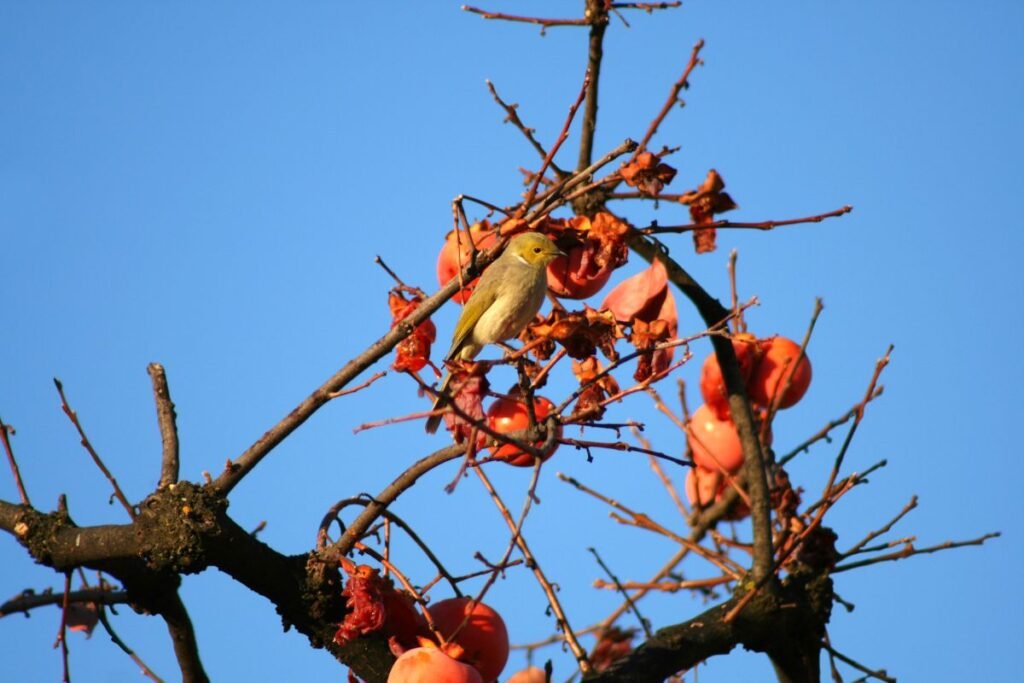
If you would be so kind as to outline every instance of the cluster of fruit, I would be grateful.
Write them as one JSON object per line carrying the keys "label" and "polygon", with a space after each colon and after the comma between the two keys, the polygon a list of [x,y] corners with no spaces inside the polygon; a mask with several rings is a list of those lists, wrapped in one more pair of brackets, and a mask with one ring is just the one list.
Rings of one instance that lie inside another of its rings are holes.
{"label": "cluster of fruit", "polygon": [[[736,427],[732,420],[725,383],[716,356],[712,352],[702,366],[700,388],[704,403],[694,411],[687,426],[687,438],[695,466],[687,475],[685,489],[691,504],[698,508],[705,507],[721,499],[732,477],[738,474],[743,464],[743,451]],[[800,345],[785,337],[777,336],[759,339],[752,335],[744,333],[733,336],[732,344],[750,401],[762,423],[770,421],[775,411],[793,406],[803,397],[809,386],[812,374],[810,360],[801,351]],[[765,424],[761,432],[765,447],[771,444],[770,424]],[[732,513],[733,520],[744,517],[748,512],[741,503]]]}
{"label": "cluster of fruit", "polygon": [[482,603],[475,603],[469,598],[452,598],[427,607],[436,630],[447,640],[441,646],[427,638],[420,637],[420,646],[405,651],[393,665],[387,683],[489,683],[496,680],[505,667],[509,653],[509,639],[504,621],[496,611]]}

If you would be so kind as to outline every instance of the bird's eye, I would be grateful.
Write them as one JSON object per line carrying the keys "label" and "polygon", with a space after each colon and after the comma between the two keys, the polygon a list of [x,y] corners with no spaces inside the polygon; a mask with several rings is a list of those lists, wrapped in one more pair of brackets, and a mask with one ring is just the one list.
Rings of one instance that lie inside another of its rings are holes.
{"label": "bird's eye", "polygon": [[533,252],[536,254],[540,254],[542,250],[540,247],[534,247]]}

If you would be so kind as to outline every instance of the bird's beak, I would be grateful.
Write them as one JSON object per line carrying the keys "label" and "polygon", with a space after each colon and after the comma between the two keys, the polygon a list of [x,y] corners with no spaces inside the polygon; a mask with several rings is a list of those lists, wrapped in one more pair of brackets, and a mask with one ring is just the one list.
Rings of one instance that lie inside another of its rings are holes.
{"label": "bird's beak", "polygon": [[556,247],[555,251],[555,255],[556,257],[561,256],[566,256],[567,258],[567,254],[560,249]]}

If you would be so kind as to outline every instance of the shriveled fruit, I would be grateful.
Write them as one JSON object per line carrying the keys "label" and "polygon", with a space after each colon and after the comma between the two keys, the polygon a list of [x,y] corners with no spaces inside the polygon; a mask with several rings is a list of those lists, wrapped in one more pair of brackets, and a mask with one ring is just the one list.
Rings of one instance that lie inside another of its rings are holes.
{"label": "shriveled fruit", "polygon": [[419,647],[407,651],[397,659],[388,676],[387,683],[485,683],[480,673],[473,667],[453,659],[435,647]]}
{"label": "shriveled fruit", "polygon": [[806,355],[797,362],[800,352],[800,345],[785,337],[777,336],[760,340],[762,355],[749,383],[749,396],[754,402],[768,407],[777,393],[782,392],[788,381],[790,386],[779,399],[777,407],[781,409],[790,407],[798,402],[805,394],[809,386],[812,375],[811,363]]}
{"label": "shriveled fruit", "polygon": [[706,404],[702,404],[692,415],[687,427],[687,438],[696,464],[706,470],[715,471],[724,470],[734,475],[742,467],[743,455],[741,443],[733,421],[719,419]]}
{"label": "shriveled fruit", "polygon": [[[503,397],[495,400],[487,411],[488,426],[493,430],[503,434],[528,429],[530,425],[526,401]],[[491,454],[496,458],[516,467],[529,467],[534,465],[534,456],[511,444],[504,444],[496,447],[491,447]],[[556,408],[551,401],[542,397],[534,397],[534,413],[538,422],[543,422]],[[557,449],[557,443],[543,454],[542,460],[546,461]],[[540,447],[544,442],[536,442],[535,446]],[[561,436],[560,426],[556,438]]]}
{"label": "shriveled fruit", "polygon": [[[457,277],[462,268],[469,263],[473,245],[478,250],[484,250],[494,246],[496,238],[496,233],[488,229],[488,225],[477,223],[472,225],[468,234],[464,231],[452,231],[447,234],[446,240],[439,254],[437,264],[437,272],[439,284],[443,286],[452,279]],[[452,297],[458,303],[464,303],[473,291],[477,278],[466,284],[464,288]]]}
{"label": "shriveled fruit", "polygon": [[[723,376],[715,353],[713,351],[703,363],[700,381],[700,389],[706,405],[721,419],[728,419],[730,415],[728,403],[728,394]],[[756,338],[752,335],[744,333],[733,336],[732,344],[737,360],[742,378],[749,390],[749,381],[754,371],[759,351]]]}
{"label": "shriveled fruit", "polygon": [[[485,681],[495,681],[504,668],[509,654],[509,640],[507,630],[503,620],[497,612],[483,603],[477,603],[471,607],[472,602],[471,598],[451,598],[429,606],[428,610],[437,629],[446,639],[454,641],[463,651],[458,659],[475,667]],[[465,625],[456,633],[468,614],[469,618]]]}

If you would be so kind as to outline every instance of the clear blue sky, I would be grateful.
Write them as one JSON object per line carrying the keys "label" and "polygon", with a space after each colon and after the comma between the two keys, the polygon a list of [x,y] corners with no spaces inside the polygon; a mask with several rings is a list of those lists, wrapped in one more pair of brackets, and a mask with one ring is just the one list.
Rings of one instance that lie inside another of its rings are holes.
{"label": "clear blue sky", "polygon": [[[65,491],[78,524],[125,521],[61,412],[50,378],[60,376],[93,441],[133,500],[157,482],[160,446],[145,364],[163,362],[179,412],[184,477],[195,480],[235,456],[388,326],[387,278],[372,261],[378,253],[407,280],[433,290],[434,264],[458,192],[512,204],[521,190],[518,166],[536,166],[535,155],[492,102],[483,84],[489,77],[544,141],[552,140],[583,75],[584,33],[486,22],[438,2],[342,3],[0,3],[0,282],[4,327],[0,343],[0,416],[19,430],[14,443],[34,503],[50,510]],[[1021,634],[1021,456],[1013,439],[1022,382],[1019,195],[1024,89],[1024,9],[1018,2],[943,2],[691,2],[677,11],[613,22],[607,41],[598,150],[641,136],[699,37],[706,38],[705,66],[693,75],[685,109],[675,111],[655,142],[679,146],[677,188],[687,189],[716,167],[739,205],[736,220],[783,219],[854,205],[854,213],[837,221],[764,233],[723,232],[718,253],[696,257],[682,237],[672,251],[715,295],[727,296],[726,258],[738,248],[742,293],[761,298],[748,320],[755,332],[802,335],[816,295],[827,305],[810,348],[816,376],[807,400],[776,421],[776,447],[797,443],[857,401],[887,344],[896,346],[883,398],[871,407],[846,466],[860,470],[885,457],[891,463],[841,504],[831,519],[845,548],[888,519],[916,492],[922,505],[895,530],[927,544],[1003,530],[993,544],[837,576],[837,590],[857,611],[835,613],[830,630],[835,647],[904,681],[1016,681]],[[444,444],[414,423],[352,435],[356,424],[425,408],[405,377],[390,375],[367,392],[330,404],[270,457],[231,496],[231,513],[244,527],[269,522],[261,537],[285,553],[309,549],[322,513],[338,498],[382,488],[403,466]],[[559,469],[678,526],[669,503],[641,458],[604,453],[591,463],[565,449],[547,467],[526,532],[544,568],[560,585],[574,625],[587,626],[618,604],[615,596],[589,588],[600,572],[585,548],[596,545],[621,578],[645,579],[671,554],[667,543],[618,528],[602,508],[554,480]],[[204,662],[215,681],[340,679],[338,665],[295,633],[282,635],[271,605],[214,571],[185,579],[183,594],[199,632]],[[472,571],[474,550],[497,558],[508,534],[473,480],[445,496],[448,470],[429,477],[397,506],[458,570]],[[0,621],[1,677],[21,681],[59,681],[60,655],[51,649],[60,614],[53,608]],[[515,642],[542,638],[553,627],[542,595],[525,573],[513,573],[488,599],[506,614]],[[72,674],[77,681],[135,680],[134,665],[99,632],[89,641],[72,636]],[[114,625],[147,662],[170,681],[179,676],[163,623],[122,610]],[[0,543],[2,596],[61,584],[7,538]],[[767,659],[743,654],[710,663],[700,680],[770,680]],[[802,457],[791,474],[811,492],[819,491],[835,449],[825,445]],[[703,606],[679,594],[643,605],[656,626],[683,620]],[[570,17],[582,2],[505,2],[487,7]],[[636,223],[685,221],[678,207],[622,209]],[[515,508],[529,477],[523,471],[495,474]],[[649,417],[655,443],[679,451],[678,437]],[[649,406],[639,399],[620,408],[619,417],[648,417]],[[442,338],[449,336],[456,312],[451,304],[436,317]],[[17,500],[11,477],[0,475],[0,499]],[[682,304],[682,329],[699,329],[693,310]],[[410,554],[409,571],[431,576]],[[570,660],[553,648],[560,673]],[[696,363],[680,375],[693,383]]]}

